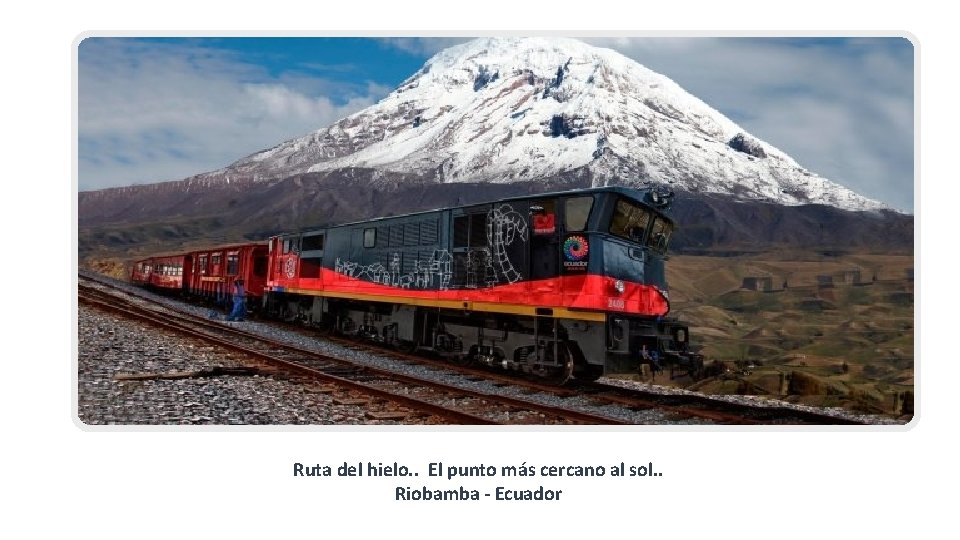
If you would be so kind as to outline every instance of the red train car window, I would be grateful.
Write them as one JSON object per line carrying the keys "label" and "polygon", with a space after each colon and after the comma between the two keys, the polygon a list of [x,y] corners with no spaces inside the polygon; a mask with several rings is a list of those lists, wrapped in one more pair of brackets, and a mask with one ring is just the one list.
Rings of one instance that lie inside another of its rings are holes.
{"label": "red train car window", "polygon": [[230,253],[227,257],[227,275],[234,275],[238,274],[239,266],[239,255],[236,253]]}

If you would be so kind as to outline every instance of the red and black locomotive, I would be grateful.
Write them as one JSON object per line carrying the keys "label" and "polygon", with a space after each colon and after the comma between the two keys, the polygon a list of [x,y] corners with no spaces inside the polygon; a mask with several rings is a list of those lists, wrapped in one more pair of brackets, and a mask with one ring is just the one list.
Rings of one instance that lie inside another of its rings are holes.
{"label": "red and black locomotive", "polygon": [[571,376],[591,380],[605,373],[636,372],[640,363],[680,366],[692,371],[702,366],[702,358],[690,350],[688,326],[668,316],[670,306],[665,274],[665,253],[674,224],[665,213],[673,194],[657,190],[646,191],[609,187],[536,195],[326,227],[272,237],[269,242],[269,267],[264,296],[266,312],[409,349],[429,350],[458,362],[476,362],[532,373],[562,381]]}

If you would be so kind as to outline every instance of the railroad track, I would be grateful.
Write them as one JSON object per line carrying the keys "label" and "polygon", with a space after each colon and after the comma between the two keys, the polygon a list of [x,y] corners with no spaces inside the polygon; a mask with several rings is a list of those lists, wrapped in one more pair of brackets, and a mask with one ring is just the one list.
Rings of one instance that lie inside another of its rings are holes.
{"label": "railroad track", "polygon": [[690,414],[722,424],[761,425],[864,425],[862,421],[826,413],[767,404],[752,404],[738,403],[703,395],[689,394],[666,394],[596,382],[574,383],[580,392],[610,401],[658,408],[667,411],[672,411],[680,415]]}
{"label": "railroad track", "polygon": [[415,362],[455,371],[469,377],[479,377],[505,384],[511,384],[524,387],[531,391],[547,393],[560,397],[585,396],[600,404],[616,404],[633,409],[654,409],[667,413],[670,418],[678,420],[697,418],[711,423],[735,425],[862,425],[863,422],[826,413],[773,405],[737,403],[704,395],[688,394],[666,394],[597,382],[571,381],[560,387],[494,370],[467,366],[452,365],[444,361],[397,351],[375,343],[365,343],[335,335],[324,335],[323,339],[358,350],[367,351],[409,362]]}
{"label": "railroad track", "polygon": [[545,405],[507,396],[486,393],[391,372],[278,342],[228,325],[164,308],[155,307],[140,299],[126,299],[88,285],[81,280],[78,289],[80,302],[146,322],[238,353],[256,361],[258,369],[277,375],[314,381],[392,403],[400,407],[443,419],[446,423],[463,424],[549,424],[556,425],[609,424],[625,423],[617,419],[556,406]]}
{"label": "railroad track", "polygon": [[[827,413],[766,404],[745,404],[698,394],[668,394],[595,382],[573,381],[564,386],[559,387],[495,370],[469,366],[454,365],[442,360],[416,354],[404,353],[375,342],[357,340],[337,335],[318,335],[316,330],[288,324],[287,327],[314,338],[322,339],[353,350],[367,352],[409,364],[415,364],[458,374],[470,380],[485,380],[497,385],[519,387],[526,393],[548,394],[560,399],[578,396],[599,407],[610,405],[636,411],[655,410],[663,413],[665,422],[682,422],[692,420],[704,423],[731,425],[856,425],[864,422]],[[590,414],[572,423],[594,424],[629,423],[618,419]],[[550,422],[521,422],[511,421],[505,423],[554,423]]]}

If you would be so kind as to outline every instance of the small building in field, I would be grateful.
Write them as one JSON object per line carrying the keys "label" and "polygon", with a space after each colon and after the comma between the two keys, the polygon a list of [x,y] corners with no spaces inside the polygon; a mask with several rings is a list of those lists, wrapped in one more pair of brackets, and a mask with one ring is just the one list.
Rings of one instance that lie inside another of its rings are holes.
{"label": "small building in field", "polygon": [[772,291],[773,289],[773,277],[752,276],[750,277],[744,277],[742,282],[741,289],[765,292]]}
{"label": "small building in field", "polygon": [[839,277],[841,283],[847,284],[854,285],[861,283],[861,271],[858,267],[854,269],[846,270],[841,272]]}

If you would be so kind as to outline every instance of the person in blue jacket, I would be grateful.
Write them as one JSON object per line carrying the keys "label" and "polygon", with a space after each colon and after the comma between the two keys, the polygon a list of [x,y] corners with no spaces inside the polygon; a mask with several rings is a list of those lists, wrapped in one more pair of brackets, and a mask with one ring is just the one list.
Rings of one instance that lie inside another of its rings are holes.
{"label": "person in blue jacket", "polygon": [[243,321],[246,313],[245,306],[245,294],[244,283],[242,279],[234,280],[233,301],[233,310],[227,318],[227,320],[234,321]]}

